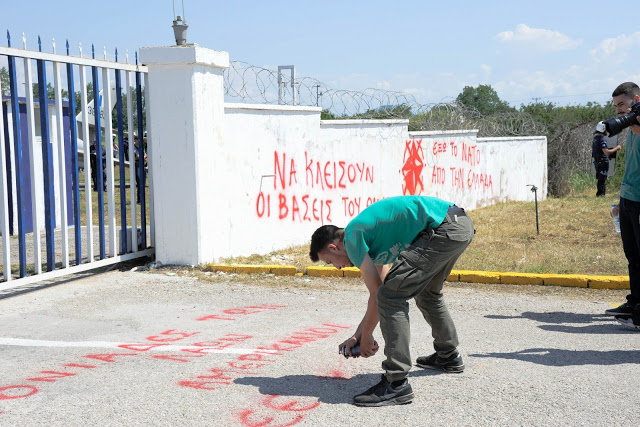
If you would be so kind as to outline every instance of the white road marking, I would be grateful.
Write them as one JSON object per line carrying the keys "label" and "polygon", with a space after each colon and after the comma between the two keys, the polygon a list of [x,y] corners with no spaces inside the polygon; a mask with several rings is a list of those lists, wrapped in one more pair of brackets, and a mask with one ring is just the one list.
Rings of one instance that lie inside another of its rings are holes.
{"label": "white road marking", "polygon": [[[145,347],[146,346],[151,346],[159,343],[137,343],[125,342],[83,341],[74,342],[64,341],[38,340],[14,338],[4,338],[0,337],[0,346],[46,347],[71,348],[102,348],[126,350],[119,346],[125,345]],[[232,354],[271,353],[275,353],[275,350],[232,348],[218,349],[196,346],[184,346],[163,344],[151,348],[147,351],[173,352],[184,350],[201,350],[205,349],[207,353]]]}

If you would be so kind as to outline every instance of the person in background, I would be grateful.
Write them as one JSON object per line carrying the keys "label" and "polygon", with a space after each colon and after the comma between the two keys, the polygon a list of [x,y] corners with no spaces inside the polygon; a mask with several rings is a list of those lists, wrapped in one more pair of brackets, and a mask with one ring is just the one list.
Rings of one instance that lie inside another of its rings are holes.
{"label": "person in background", "polygon": [[603,122],[599,122],[596,126],[596,130],[594,132],[592,147],[592,156],[595,168],[597,181],[597,190],[596,197],[604,197],[606,194],[606,181],[608,176],[610,155],[611,156],[616,153],[622,148],[619,144],[615,148],[609,149],[607,145],[606,133],[606,129]]}
{"label": "person in background", "polygon": [[[618,307],[606,310],[605,314],[613,316],[625,326],[640,331],[640,117],[636,117],[638,124],[630,125],[625,145],[625,169],[620,190],[620,201],[618,207],[622,242],[625,255],[628,261],[630,292],[627,296],[627,301]],[[619,85],[612,94],[612,99],[618,115],[623,115],[631,112],[631,106],[640,101],[640,87],[632,82],[626,82]]]}

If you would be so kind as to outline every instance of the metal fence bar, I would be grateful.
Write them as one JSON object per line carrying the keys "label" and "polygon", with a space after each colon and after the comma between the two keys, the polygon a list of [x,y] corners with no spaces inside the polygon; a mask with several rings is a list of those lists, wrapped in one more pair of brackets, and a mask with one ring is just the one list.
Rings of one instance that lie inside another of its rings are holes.
{"label": "metal fence bar", "polygon": [[[10,242],[9,223],[9,209],[7,201],[8,192],[6,168],[6,157],[4,131],[4,114],[1,102],[0,104],[0,197],[2,197],[0,209],[0,230],[2,234],[3,254],[3,277],[6,282],[11,280]],[[0,95],[2,92],[2,83],[0,80]]]}
{"label": "metal fence bar", "polygon": [[130,188],[131,212],[131,226],[132,230],[131,235],[131,243],[133,253],[138,252],[137,231],[137,182],[136,178],[137,174],[136,149],[134,145],[134,133],[133,110],[132,95],[131,74],[128,70],[125,74],[126,78],[127,94],[128,135],[129,141],[129,166]]}
{"label": "metal fence bar", "polygon": [[6,106],[5,114],[6,120],[6,130],[5,137],[7,141],[5,149],[6,151],[6,168],[8,188],[7,198],[9,209],[9,215],[8,219],[9,223],[9,233],[13,236],[15,231],[14,228],[14,198],[16,194],[14,174],[14,146],[13,129],[12,125],[13,121],[13,117],[10,99]]}
{"label": "metal fence bar", "polygon": [[105,258],[105,236],[104,203],[104,197],[103,190],[106,184],[103,179],[103,171],[102,156],[103,152],[102,145],[101,127],[100,106],[100,89],[98,77],[98,67],[94,66],[92,69],[93,84],[94,122],[95,135],[96,177],[98,201],[99,236],[99,256],[101,260]]}
{"label": "metal fence bar", "polygon": [[[26,102],[27,122],[29,133],[29,157],[31,184],[31,193],[32,223],[34,252],[34,273],[39,275],[42,271],[41,238],[40,228],[42,223],[36,197],[39,178],[36,166],[36,153],[37,153],[34,104],[33,90],[26,89]],[[31,59],[25,57],[24,64],[25,84],[27,88],[33,88],[32,68]]]}
{"label": "metal fence bar", "polygon": [[124,133],[122,98],[121,70],[115,70],[116,96],[117,123],[118,143],[119,174],[120,188],[120,215],[121,231],[120,235],[121,243],[121,253],[123,254],[128,252],[127,247],[127,220],[125,174],[125,156]]}
{"label": "metal fence bar", "polygon": [[58,174],[60,217],[61,240],[62,258],[62,268],[69,268],[68,228],[67,199],[66,174],[65,141],[64,134],[64,121],[62,103],[62,85],[60,73],[60,64],[53,61],[55,99],[57,140],[58,146],[57,154],[58,156]]}
{"label": "metal fence bar", "polygon": [[11,99],[13,127],[15,168],[16,184],[19,243],[19,261],[20,277],[26,277],[26,248],[24,224],[25,208],[23,188],[24,184],[22,165],[22,149],[21,132],[20,115],[18,99],[18,86],[16,73],[15,58],[11,55],[8,59]]}
{"label": "metal fence bar", "polygon": [[[150,204],[149,208],[150,214],[150,243],[151,247],[155,247],[155,227],[153,198],[154,186],[151,173],[149,175],[149,187],[150,189],[149,194]],[[152,136],[150,131],[151,127],[147,126],[148,130],[147,135],[147,153],[149,158],[151,158],[152,145]],[[145,73],[145,98],[147,105],[150,105],[149,94],[148,90],[149,86],[148,73]],[[148,122],[151,118],[149,112],[150,111],[146,111]],[[148,164],[149,169],[153,167],[152,163],[150,161]]]}
{"label": "metal fence bar", "polygon": [[112,116],[111,112],[112,110],[111,89],[109,69],[103,67],[103,109],[105,116],[105,145],[106,155],[107,197],[108,201],[107,205],[108,213],[108,235],[109,239],[108,256],[112,257],[116,255],[116,220],[115,216],[114,175],[113,135]]}
{"label": "metal fence bar", "polygon": [[79,273],[93,269],[104,267],[121,262],[152,255],[156,252],[153,248],[150,248],[135,254],[127,254],[92,262],[70,267],[66,269],[61,269],[51,272],[47,272],[37,276],[31,276],[19,279],[16,279],[10,282],[0,282],[0,291],[2,291],[15,288],[19,286],[24,286],[44,280],[50,280],[61,277],[66,275]]}
{"label": "metal fence bar", "polygon": [[141,76],[141,72],[136,72],[136,83],[138,130],[139,148],[138,147],[139,156],[138,160],[139,186],[139,195],[141,214],[141,233],[142,247],[147,248],[146,231],[146,218],[145,195],[145,182],[144,159],[144,155],[145,149],[144,145],[143,120],[142,97]]}
{"label": "metal fence bar", "polygon": [[[72,186],[73,195],[74,229],[75,263],[77,265],[81,264],[82,260],[81,233],[81,220],[80,201],[78,171],[78,161],[77,157],[78,147],[77,131],[76,126],[76,108],[74,82],[73,64],[67,63],[67,73],[69,100],[70,131]],[[67,55],[69,55],[69,44],[67,41]]]}
{"label": "metal fence bar", "polygon": [[41,127],[44,191],[45,211],[45,226],[47,261],[47,270],[52,272],[55,268],[55,243],[54,239],[55,219],[55,207],[53,157],[50,141],[49,132],[49,121],[46,76],[46,63],[42,60],[37,60],[38,78],[38,83]]}
{"label": "metal fence bar", "polygon": [[91,180],[90,147],[91,143],[89,133],[88,116],[87,83],[85,66],[80,64],[79,69],[81,89],[80,89],[82,108],[82,125],[83,145],[84,157],[83,155],[84,165],[85,212],[86,220],[87,246],[87,262],[92,262],[94,258],[93,247],[93,231],[92,208],[92,191]]}
{"label": "metal fence bar", "polygon": [[62,63],[69,63],[86,66],[127,70],[128,71],[133,71],[148,72],[148,67],[141,65],[126,64],[103,60],[97,60],[94,58],[85,58],[81,57],[65,56],[47,53],[39,51],[30,51],[14,48],[0,46],[0,55],[9,56],[13,56],[32,59],[49,61],[51,62],[56,61]]}

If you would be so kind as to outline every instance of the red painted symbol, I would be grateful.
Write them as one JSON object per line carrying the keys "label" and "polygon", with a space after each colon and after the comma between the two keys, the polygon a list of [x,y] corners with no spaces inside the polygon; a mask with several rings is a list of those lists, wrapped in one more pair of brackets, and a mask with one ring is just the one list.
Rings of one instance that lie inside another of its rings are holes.
{"label": "red painted symbol", "polygon": [[424,165],[422,149],[422,139],[418,140],[413,139],[410,141],[406,141],[403,159],[404,164],[402,169],[402,173],[404,178],[404,182],[402,186],[403,195],[418,195],[422,193],[424,189],[422,178],[422,172]]}

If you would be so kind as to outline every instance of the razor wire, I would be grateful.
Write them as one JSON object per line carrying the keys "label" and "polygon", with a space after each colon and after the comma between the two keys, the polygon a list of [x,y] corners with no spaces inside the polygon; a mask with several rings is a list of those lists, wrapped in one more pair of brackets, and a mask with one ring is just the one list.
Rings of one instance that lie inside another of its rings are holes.
{"label": "razor wire", "polygon": [[322,119],[402,119],[409,120],[409,130],[414,131],[478,129],[478,136],[485,137],[516,136],[527,136],[544,134],[545,128],[528,114],[515,111],[484,116],[477,111],[454,101],[428,104],[420,103],[413,95],[401,92],[370,88],[358,91],[354,90],[336,89],[316,79],[308,77],[296,77],[292,82],[289,73],[283,73],[278,79],[278,71],[251,65],[241,61],[232,61],[224,73],[225,101],[235,102],[289,105],[294,105],[322,107]]}

